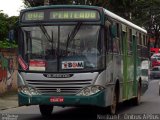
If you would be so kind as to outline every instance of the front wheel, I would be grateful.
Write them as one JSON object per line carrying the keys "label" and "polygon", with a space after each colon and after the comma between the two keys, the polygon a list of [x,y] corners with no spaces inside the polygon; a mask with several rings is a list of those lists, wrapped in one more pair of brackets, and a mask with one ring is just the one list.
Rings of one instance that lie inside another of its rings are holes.
{"label": "front wheel", "polygon": [[53,110],[53,106],[51,105],[39,105],[39,108],[42,116],[46,117],[51,116]]}
{"label": "front wheel", "polygon": [[111,106],[109,106],[109,113],[112,114],[116,114],[117,110],[118,102],[118,96],[116,92],[117,91],[114,91],[113,98],[112,103],[111,101]]}

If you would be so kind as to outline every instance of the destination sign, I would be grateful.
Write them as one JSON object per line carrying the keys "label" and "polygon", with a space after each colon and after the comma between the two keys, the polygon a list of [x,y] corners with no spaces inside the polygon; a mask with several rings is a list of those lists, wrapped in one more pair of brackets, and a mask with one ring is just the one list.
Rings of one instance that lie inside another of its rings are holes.
{"label": "destination sign", "polygon": [[44,12],[28,12],[26,13],[25,14],[25,20],[30,20],[28,21],[32,20],[30,21],[35,20],[43,20],[44,18]]}
{"label": "destination sign", "polygon": [[61,19],[65,20],[66,18],[66,20],[73,19],[84,19],[82,20],[86,19],[95,20],[99,19],[99,15],[97,11],[89,10],[85,11],[54,11],[50,12],[50,19]]}
{"label": "destination sign", "polygon": [[44,9],[45,10],[29,11],[25,11],[22,17],[22,22],[26,22],[39,21],[51,21],[55,20],[53,21],[64,20],[64,21],[71,20],[69,21],[76,20],[87,20],[96,21],[100,19],[100,16],[98,11],[97,10],[81,9],[71,9],[73,10],[69,9],[70,10],[66,9],[54,9],[50,10]]}

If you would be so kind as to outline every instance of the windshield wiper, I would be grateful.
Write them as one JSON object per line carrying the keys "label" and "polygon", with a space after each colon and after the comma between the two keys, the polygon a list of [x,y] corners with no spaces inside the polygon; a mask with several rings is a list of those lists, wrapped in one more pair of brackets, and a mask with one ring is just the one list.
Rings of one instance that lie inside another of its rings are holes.
{"label": "windshield wiper", "polygon": [[51,42],[53,41],[49,35],[47,31],[44,26],[45,25],[40,24],[39,26],[41,30],[45,36],[48,41]]}
{"label": "windshield wiper", "polygon": [[72,41],[75,36],[79,30],[82,24],[82,22],[78,22],[75,26],[71,33],[70,32],[70,36],[69,33],[67,39],[66,52],[67,52],[70,41]]}
{"label": "windshield wiper", "polygon": [[53,37],[53,30],[51,33],[51,38],[47,31],[45,27],[43,26],[45,25],[40,24],[39,26],[41,30],[45,36],[47,40],[51,43],[53,43],[51,44],[52,46],[51,45],[52,52],[52,56],[54,54],[53,49],[54,49],[53,44],[54,42]]}

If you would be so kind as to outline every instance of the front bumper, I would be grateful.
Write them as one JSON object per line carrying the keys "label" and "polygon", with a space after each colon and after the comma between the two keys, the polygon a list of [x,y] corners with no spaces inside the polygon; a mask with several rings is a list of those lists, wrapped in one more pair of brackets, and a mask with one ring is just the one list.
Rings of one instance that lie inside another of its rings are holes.
{"label": "front bumper", "polygon": [[[88,106],[93,106],[104,107],[105,105],[105,100],[106,96],[104,91],[101,91],[97,93],[97,94],[89,96],[75,96],[77,95],[69,96],[57,96],[51,95],[53,96],[45,95],[37,95],[31,96],[24,94],[20,92],[19,94],[18,92],[18,98],[19,106],[28,105],[39,105],[41,104],[46,105],[63,106],[82,106],[82,105],[86,106],[90,105]],[[63,97],[63,102],[50,102],[50,98],[53,97]]]}

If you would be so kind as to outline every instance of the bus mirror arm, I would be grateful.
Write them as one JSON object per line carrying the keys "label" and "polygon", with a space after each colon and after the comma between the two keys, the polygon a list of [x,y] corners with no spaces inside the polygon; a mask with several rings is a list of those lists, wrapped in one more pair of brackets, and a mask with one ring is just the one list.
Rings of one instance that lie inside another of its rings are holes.
{"label": "bus mirror arm", "polygon": [[15,31],[12,29],[11,29],[8,34],[8,36],[9,42],[13,42],[15,39]]}

